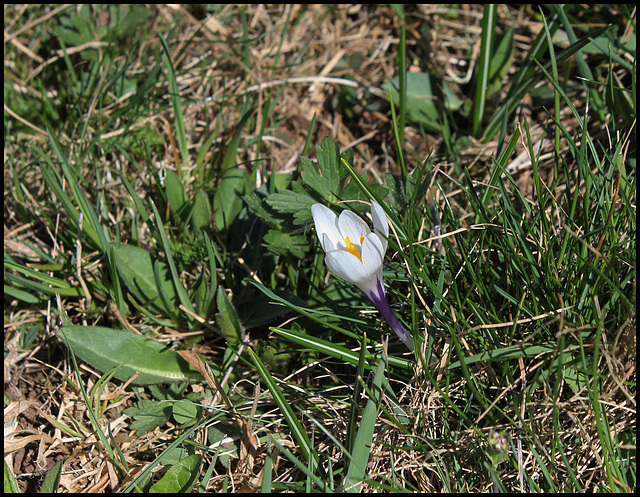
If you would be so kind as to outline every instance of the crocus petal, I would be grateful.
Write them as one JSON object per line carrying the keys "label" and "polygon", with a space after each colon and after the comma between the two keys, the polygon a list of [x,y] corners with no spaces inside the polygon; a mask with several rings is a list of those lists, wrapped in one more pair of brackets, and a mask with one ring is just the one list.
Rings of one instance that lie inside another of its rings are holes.
{"label": "crocus petal", "polygon": [[371,232],[366,222],[353,212],[344,210],[340,215],[338,219],[338,227],[344,240],[348,236],[353,245],[360,247],[362,244],[361,238],[366,236]]}
{"label": "crocus petal", "polygon": [[[332,250],[338,245],[342,244],[343,237],[338,228],[338,219],[335,213],[325,206],[321,204],[315,204],[311,206],[311,211],[314,221],[314,223],[319,240],[325,252]],[[327,240],[332,242],[331,246],[326,245]]]}
{"label": "crocus petal", "polygon": [[363,264],[369,266],[369,270],[372,272],[376,272],[382,269],[384,254],[384,248],[379,236],[374,233],[370,233],[363,242],[361,255]]}
{"label": "crocus petal", "polygon": [[371,207],[371,213],[373,222],[374,230],[377,233],[384,236],[379,236],[382,243],[383,249],[383,255],[386,251],[388,242],[387,243],[387,239],[389,234],[389,228],[387,218],[383,208],[376,202],[372,200]]}
{"label": "crocus petal", "polygon": [[323,248],[327,253],[331,251],[337,250],[339,248],[335,244],[329,237],[326,233],[323,233],[321,238],[321,242],[320,242]]}
{"label": "crocus petal", "polygon": [[330,271],[336,276],[356,285],[367,295],[376,288],[377,269],[364,264],[354,255],[347,251],[343,250],[335,250],[326,254],[325,258],[325,262]]}

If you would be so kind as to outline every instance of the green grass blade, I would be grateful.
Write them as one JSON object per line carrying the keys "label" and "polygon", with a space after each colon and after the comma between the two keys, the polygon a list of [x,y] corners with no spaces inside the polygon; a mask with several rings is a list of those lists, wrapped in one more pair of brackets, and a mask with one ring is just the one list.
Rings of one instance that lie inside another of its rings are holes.
{"label": "green grass blade", "polygon": [[164,225],[154,203],[151,200],[151,206],[153,211],[155,224],[162,243],[173,280],[176,292],[181,303],[183,305],[191,312],[195,313],[192,303],[184,287],[177,270],[173,257],[173,255],[170,243],[165,231]]}
{"label": "green grass blade", "polygon": [[[121,477],[125,477],[127,473],[125,469],[115,456],[114,452],[105,435],[91,406],[90,400],[80,374],[79,368],[75,357],[75,353],[72,349],[72,354],[70,354],[75,372],[78,379],[78,383],[85,405],[87,409],[87,413],[90,419],[93,430],[98,436],[111,462],[115,467]],[[59,330],[64,338],[64,328]]]}
{"label": "green grass blade", "polygon": [[272,487],[273,456],[271,440],[268,443],[262,475],[263,475],[260,490],[261,493],[271,493]]}
{"label": "green grass blade", "polygon": [[385,362],[382,358],[378,364],[374,378],[371,391],[373,396],[368,399],[358,430],[351,458],[343,485],[345,492],[359,492],[361,487],[361,482],[365,479],[367,466],[372,446],[376,423],[378,415],[378,406],[381,401],[383,386],[385,380]]}
{"label": "green grass blade", "polygon": [[[395,140],[398,153],[398,159],[399,163],[400,163],[403,181],[406,176],[406,168],[404,160],[403,151],[403,144],[402,131],[397,121],[395,108],[392,93],[390,88],[389,91],[390,106],[392,117],[392,124],[394,135]],[[362,191],[367,191],[370,189],[367,188]],[[343,158],[341,162],[346,163]]]}
{"label": "green grass blade", "polygon": [[[606,109],[596,87],[591,86],[588,84],[594,82],[595,78],[585,58],[585,54],[582,50],[578,50],[575,54],[575,60],[584,82],[588,87],[589,99],[594,109],[598,114],[598,119],[604,123],[606,120],[605,115]],[[569,19],[566,12],[567,6],[558,4],[550,4],[558,16],[561,24],[568,37],[568,41],[572,44],[576,43],[578,39],[574,31],[572,24]],[[593,36],[590,38],[597,38]]]}
{"label": "green grass blade", "polygon": [[[504,102],[495,113],[486,127],[482,137],[482,141],[487,141],[493,138],[500,129],[503,120],[510,117],[521,103],[523,97],[539,82],[542,71],[534,71],[528,74],[524,68],[519,70],[523,75],[522,79],[519,85],[512,85],[512,89]],[[590,43],[592,38],[596,38],[608,30],[610,26],[604,26],[593,31],[586,36],[581,38],[567,48],[563,50],[556,55],[556,63],[559,64],[563,62]],[[548,71],[551,67],[551,63],[549,62],[543,66]],[[539,43],[535,47],[543,47],[547,44]],[[540,35],[544,38],[546,35],[543,31]],[[554,32],[550,25],[549,32]],[[532,64],[535,64],[532,59]]]}
{"label": "green grass blade", "polygon": [[[406,26],[404,21],[401,26],[397,68],[399,80],[398,79],[399,97],[399,114],[398,119],[399,149],[402,149],[402,144],[404,144],[404,134],[407,110],[407,81]],[[406,175],[406,171],[403,170],[403,174]]]}
{"label": "green grass blade", "polygon": [[486,104],[489,81],[490,70],[497,20],[497,5],[493,4],[485,4],[484,9],[480,53],[478,63],[478,72],[476,80],[476,88],[473,113],[473,135],[478,136],[483,118]]}
{"label": "green grass blade", "polygon": [[355,443],[357,431],[357,422],[359,409],[358,402],[360,398],[362,388],[360,380],[363,376],[365,370],[366,356],[367,338],[365,333],[362,342],[362,346],[360,350],[359,360],[357,365],[356,380],[353,393],[350,400],[351,404],[350,408],[349,421],[347,428],[345,447],[345,451],[348,453],[352,453]]}
{"label": "green grass blade", "polygon": [[[271,330],[288,339],[303,346],[316,351],[322,354],[326,354],[356,366],[359,364],[359,354],[346,348],[325,340],[302,333],[298,333],[292,330],[286,330],[272,326]],[[411,369],[413,366],[413,361],[394,356],[388,356],[388,362],[390,366],[398,367],[404,369]],[[365,363],[365,369],[371,369],[368,359]],[[368,355],[367,359],[374,358]]]}
{"label": "green grass blade", "polygon": [[167,71],[167,75],[169,83],[169,95],[171,100],[174,113],[174,120],[177,138],[181,156],[182,164],[176,164],[176,168],[181,179],[184,172],[188,171],[189,161],[188,149],[184,119],[180,97],[180,92],[173,64],[171,60],[171,53],[166,41],[162,35],[158,36],[165,58],[165,64]]}
{"label": "green grass blade", "polygon": [[269,372],[255,352],[249,348],[248,351],[255,366],[257,371],[271,393],[274,400],[283,414],[286,422],[292,431],[292,435],[297,442],[309,466],[310,473],[314,474],[319,463],[319,458],[317,453],[313,447],[309,438],[305,430],[295,415],[291,406],[277,384],[276,381]]}
{"label": "green grass blade", "polygon": [[[101,226],[95,211],[89,202],[85,193],[80,186],[75,173],[70,166],[64,153],[57,140],[51,131],[47,129],[51,145],[60,163],[61,168],[70,188],[78,208],[84,215],[83,232],[95,243],[96,247],[101,249],[103,253],[108,254],[108,250],[109,240]],[[72,219],[78,219],[78,214],[74,212],[74,214],[69,213]],[[66,203],[67,207],[72,202],[70,201]],[[61,185],[57,190],[62,191]]]}

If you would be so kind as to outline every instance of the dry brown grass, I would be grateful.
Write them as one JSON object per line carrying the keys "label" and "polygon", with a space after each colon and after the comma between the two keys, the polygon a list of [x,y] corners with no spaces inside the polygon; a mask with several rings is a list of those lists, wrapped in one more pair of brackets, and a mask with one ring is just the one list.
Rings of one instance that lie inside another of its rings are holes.
{"label": "dry brown grass", "polygon": [[[231,3],[213,15],[196,8],[171,5],[151,7],[147,40],[127,62],[130,75],[149,72],[149,46],[158,45],[157,35],[175,26],[170,46],[183,102],[188,144],[194,158],[220,118],[222,132],[204,160],[206,164],[231,137],[240,115],[242,97],[256,92],[256,122],[259,127],[268,97],[281,93],[269,120],[276,124],[263,137],[259,158],[254,140],[260,129],[245,129],[238,160],[250,171],[260,158],[270,170],[289,172],[295,170],[315,114],[316,124],[311,141],[314,145],[330,135],[343,150],[354,148],[356,169],[383,183],[385,174],[399,172],[388,104],[384,101],[375,111],[367,110],[368,93],[382,94],[383,83],[396,75],[395,60],[401,21],[388,6],[365,5],[327,7],[323,5],[250,5],[245,8],[250,46],[244,54],[237,5]],[[110,382],[100,396],[100,423],[122,449],[131,472],[121,479],[91,432],[84,401],[67,377],[74,378],[73,365],[57,341],[56,299],[51,298],[45,307],[26,307],[5,297],[5,406],[5,422],[17,420],[16,432],[5,443],[5,455],[23,492],[37,491],[46,472],[59,460],[65,464],[59,490],[67,492],[105,492],[122,490],[158,453],[159,447],[176,439],[176,427],[170,424],[141,437],[129,428],[130,418],[117,413],[137,399],[133,390]],[[473,430],[457,433],[457,441],[430,451],[405,449],[414,435],[436,440],[444,436],[438,419],[446,404],[421,373],[402,399],[415,430],[410,437],[382,422],[371,454],[369,474],[374,481],[391,481],[390,451],[396,473],[413,479],[419,491],[443,491],[443,473],[464,479],[467,472],[474,472],[474,453],[484,443]],[[553,478],[561,491],[566,480],[564,456],[580,467],[578,478],[587,490],[598,490],[606,479],[590,401],[583,392],[566,392],[559,401],[564,413],[559,434],[549,417],[552,392],[541,395],[539,405],[522,405],[523,431],[533,433],[547,466],[558,469]],[[407,31],[410,48],[422,65],[414,64],[412,70],[427,70],[450,82],[457,91],[467,81],[477,59],[482,17],[482,6],[463,6],[452,20],[448,7],[408,6]],[[45,44],[59,20],[58,13],[77,7],[5,6],[5,83],[24,96],[37,99],[42,91],[54,99],[60,90],[50,69],[65,62],[61,49]],[[58,139],[71,149],[123,137],[144,126],[163,136],[166,146],[152,149],[152,161],[160,167],[176,170],[180,161],[171,109],[166,99],[150,99],[148,108],[133,121],[129,114],[111,120],[134,96],[126,93],[96,115],[94,106],[70,109],[77,117],[56,129]],[[442,137],[406,130],[406,156],[408,170],[431,154],[449,203],[457,205],[460,164],[480,185],[489,178],[495,144],[469,141],[453,161],[446,156]],[[16,209],[46,210],[52,198],[36,168],[29,168],[20,179],[29,186],[23,205],[5,204],[4,215],[5,253],[41,262],[37,249],[49,255],[75,250],[39,224],[18,224]],[[608,414],[618,433],[635,429],[635,399],[624,385],[635,376],[635,323],[631,321],[604,355],[612,379],[604,386],[602,402],[612,407]],[[109,214],[115,226],[126,218],[126,191],[109,169],[127,174],[142,199],[150,192],[151,177],[116,148],[108,155],[78,155],[101,160],[75,165],[85,170],[99,168],[107,180],[101,189],[107,201],[118,208]],[[38,159],[25,144],[34,143],[49,151],[45,123],[18,114],[5,106],[5,123],[9,114],[14,125],[4,131],[13,137],[5,142],[5,165],[12,156],[29,165]],[[212,476],[207,490],[258,491],[267,447],[255,445],[256,453]],[[526,8],[500,7],[500,27],[516,27],[515,71],[543,23],[533,21]],[[245,379],[232,387],[247,398],[242,411],[248,418],[257,403],[265,410],[254,434],[282,430],[280,414],[257,384]],[[303,400],[313,406],[314,417],[324,411],[327,430],[337,436],[344,432],[349,409],[320,395]],[[536,482],[544,481],[539,462],[521,443],[520,433],[511,426],[494,426],[508,434],[516,444],[515,458]],[[84,313],[84,304],[65,298],[63,307],[76,323],[119,322],[103,301],[99,317]],[[529,490],[521,472],[502,465],[501,481],[512,491]],[[544,115],[534,115],[525,99],[519,114],[532,125],[533,142],[542,138]],[[44,330],[35,347],[22,351],[18,342],[20,331],[35,325]],[[300,481],[300,473],[282,456],[275,458],[280,482]],[[343,456],[329,438],[316,431],[318,449],[336,462]],[[347,76],[356,79],[356,95],[347,108],[334,103],[352,82]],[[104,48],[96,40],[69,51],[81,73],[83,50]],[[90,391],[101,374],[81,365],[82,380]],[[539,364],[521,362],[521,390]],[[565,438],[566,454],[548,451],[550,437]],[[524,192],[531,191],[531,177],[524,168],[516,178]],[[5,198],[16,171],[5,166]],[[492,481],[469,487],[469,491],[491,491]],[[343,57],[358,54],[361,60],[354,66],[344,65]],[[285,437],[280,443],[296,453],[294,439]],[[489,382],[495,373],[489,369],[475,374]],[[327,380],[341,384],[331,367],[327,369]],[[570,131],[578,127],[567,115],[564,123]],[[470,464],[464,469],[450,467],[454,460]],[[131,237],[129,225],[121,227],[124,240]],[[86,267],[86,278],[96,277],[95,268]],[[304,371],[289,381],[303,383]],[[96,24],[110,22],[103,11]],[[63,425],[84,435],[75,437]],[[124,64],[124,54],[112,62]],[[67,220],[58,212],[61,227]],[[442,339],[437,348],[450,346]],[[164,79],[156,89],[167,88]],[[213,356],[211,349],[197,351]],[[456,384],[448,394],[455,397]]]}

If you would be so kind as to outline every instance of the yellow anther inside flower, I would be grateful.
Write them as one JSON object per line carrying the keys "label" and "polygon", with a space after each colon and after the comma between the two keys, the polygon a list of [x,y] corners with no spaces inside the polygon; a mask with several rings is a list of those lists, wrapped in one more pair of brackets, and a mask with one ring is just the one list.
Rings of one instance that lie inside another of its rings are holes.
{"label": "yellow anther inside flower", "polygon": [[[359,252],[357,247],[350,241],[349,237],[346,237],[345,239],[347,251],[354,255],[362,262],[361,256]],[[360,244],[362,245],[365,236],[361,236],[360,239]]]}

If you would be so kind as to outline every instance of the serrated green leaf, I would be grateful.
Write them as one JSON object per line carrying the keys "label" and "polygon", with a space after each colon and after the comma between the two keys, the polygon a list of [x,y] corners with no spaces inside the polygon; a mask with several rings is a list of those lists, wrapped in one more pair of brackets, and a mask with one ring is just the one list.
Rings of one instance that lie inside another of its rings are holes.
{"label": "serrated green leaf", "polygon": [[[316,146],[316,154],[318,162],[318,168],[327,185],[330,194],[335,195],[339,192],[348,175],[341,166],[341,156],[338,145],[329,137],[325,137],[322,141],[320,146]],[[333,201],[330,197],[328,200]]]}
{"label": "serrated green leaf", "polygon": [[296,235],[276,230],[271,230],[265,235],[264,240],[268,249],[275,254],[279,255],[290,256],[297,258],[302,258],[309,249],[308,246],[308,242],[305,236],[300,234]]}
{"label": "serrated green leaf", "polygon": [[316,146],[317,168],[313,162],[306,158],[301,158],[301,163],[302,169],[301,176],[305,185],[317,193],[319,197],[324,199],[330,203],[335,203],[338,199],[338,195],[348,175],[340,165],[340,156],[339,148],[330,137],[325,137],[320,145]]}
{"label": "serrated green leaf", "polygon": [[60,336],[63,341],[71,350],[77,356],[94,367],[104,372],[117,368],[115,377],[124,381],[129,379],[137,372],[141,373],[133,383],[140,384],[190,380],[202,380],[202,376],[174,351],[170,349],[165,345],[142,336],[124,331],[102,327],[66,326],[60,329]]}
{"label": "serrated green leaf", "polygon": [[331,193],[331,185],[330,181],[325,180],[318,171],[316,166],[312,161],[304,157],[300,159],[301,165],[301,175],[302,179],[306,185],[317,193],[320,197],[329,199]]}
{"label": "serrated green leaf", "polygon": [[162,289],[167,298],[169,305],[173,304],[173,309],[167,307],[159,295],[159,291],[154,274],[154,261],[150,253],[143,249],[134,246],[121,244],[113,244],[114,259],[118,273],[129,290],[142,304],[149,307],[153,312],[160,313],[166,316],[175,313],[179,303],[169,267],[165,263],[157,261]]}
{"label": "serrated green leaf", "polygon": [[292,188],[297,191],[284,190],[270,196],[267,200],[267,204],[274,208],[277,212],[290,213],[294,214],[294,224],[300,225],[308,222],[312,219],[310,208],[317,201],[306,193],[302,187],[298,183],[293,183]]}
{"label": "serrated green leaf", "polygon": [[273,208],[255,192],[251,192],[243,197],[250,211],[257,215],[262,220],[266,222],[270,226],[276,229],[283,229],[283,221],[277,217],[272,211]]}
{"label": "serrated green leaf", "polygon": [[164,402],[156,401],[148,399],[142,399],[133,406],[124,410],[124,414],[134,419],[129,428],[137,431],[139,436],[152,431],[157,427],[165,425],[169,420],[172,411],[171,404]]}
{"label": "serrated green leaf", "polygon": [[202,461],[202,456],[198,454],[187,456],[187,457],[170,468],[160,480],[149,489],[149,493],[186,493],[190,492],[198,477]]}

